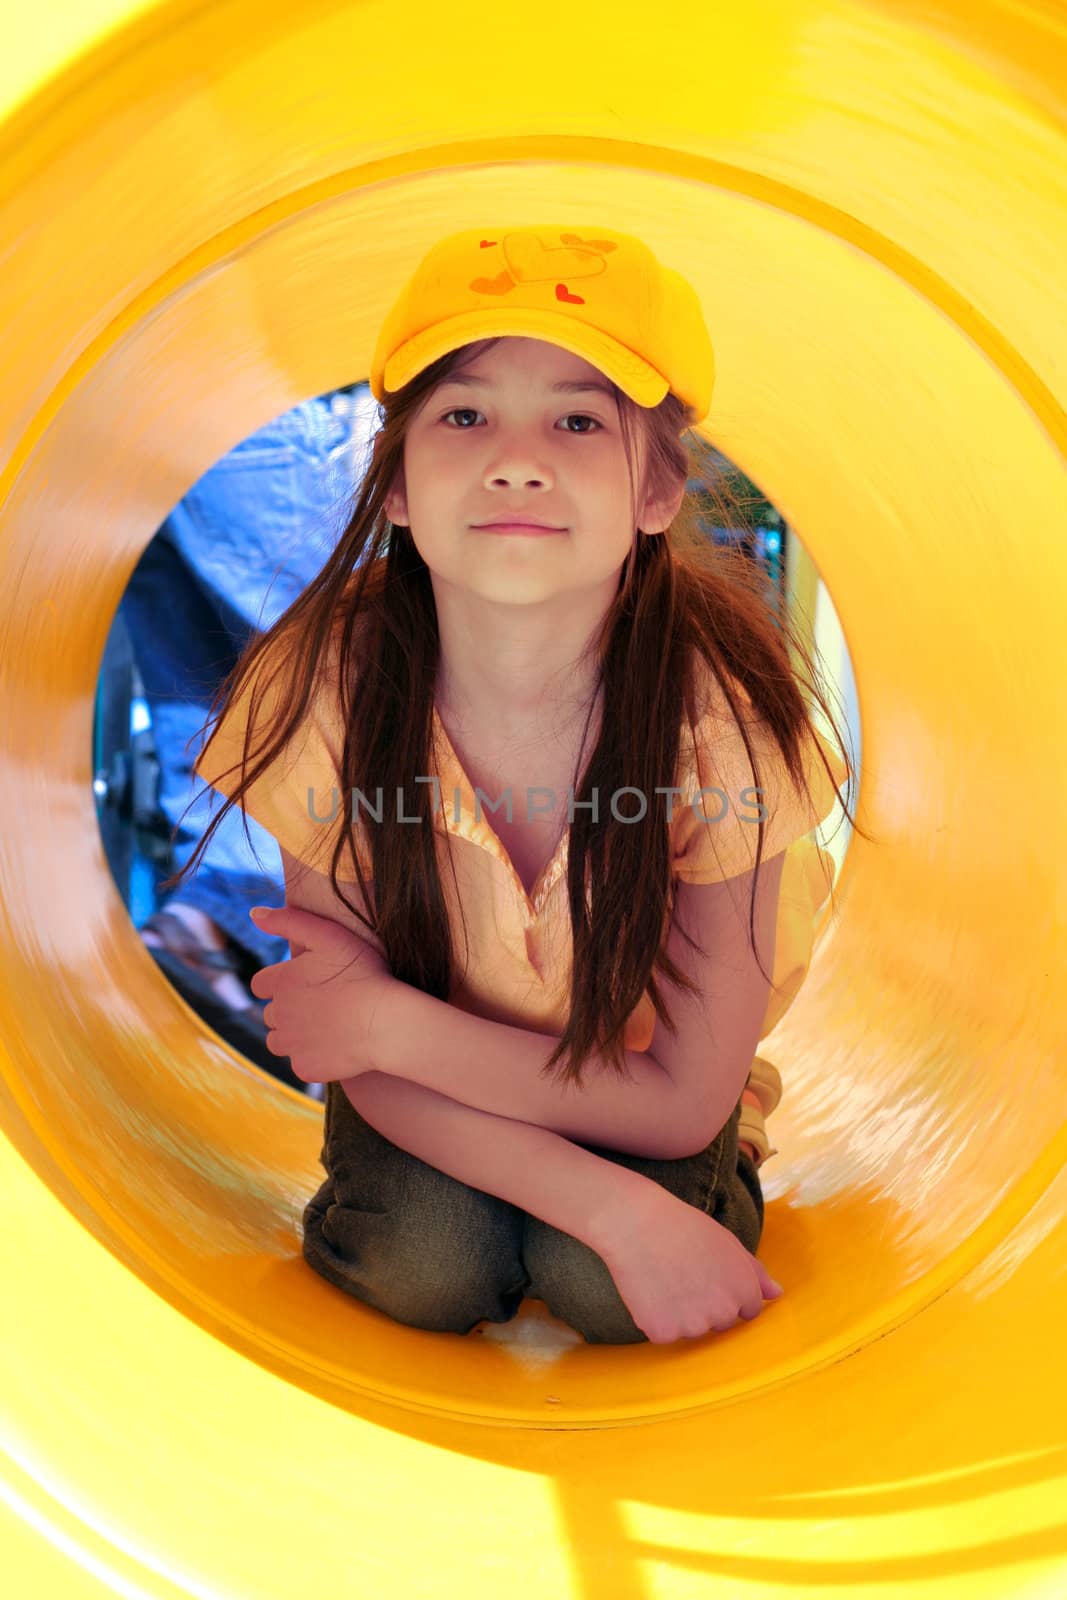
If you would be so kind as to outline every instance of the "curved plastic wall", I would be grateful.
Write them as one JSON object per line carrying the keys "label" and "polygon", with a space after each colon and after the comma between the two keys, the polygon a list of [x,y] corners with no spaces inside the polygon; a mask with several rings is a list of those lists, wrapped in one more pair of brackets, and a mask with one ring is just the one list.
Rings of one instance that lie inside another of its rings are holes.
{"label": "curved plastic wall", "polygon": [[[1044,1595],[1065,1587],[1063,1322],[1067,1309],[1067,946],[1064,464],[1065,14],[1060,3],[759,1],[649,13],[631,4],[461,13],[430,3],[53,3],[28,8],[0,63],[0,663],[5,737],[0,772],[0,1283],[0,1562],[19,1596],[501,1595],[608,1595]],[[318,1181],[322,1107],[272,1082],[224,1047],[161,980],[114,889],[100,843],[91,784],[91,708],[104,641],[131,568],[164,515],[208,466],[273,415],[366,373],[376,329],[400,281],[440,232],[543,216],[581,228],[599,217],[644,237],[700,291],[719,360],[710,435],[778,504],[819,565],[849,642],[863,725],[860,818],[878,843],[853,839],[807,985],[768,1048],[784,1075],[761,1256],[787,1292],[751,1325],[677,1346],[588,1347],[531,1304],[493,1336],[445,1336],[397,1326],[310,1273],[299,1254],[299,1209]]]}

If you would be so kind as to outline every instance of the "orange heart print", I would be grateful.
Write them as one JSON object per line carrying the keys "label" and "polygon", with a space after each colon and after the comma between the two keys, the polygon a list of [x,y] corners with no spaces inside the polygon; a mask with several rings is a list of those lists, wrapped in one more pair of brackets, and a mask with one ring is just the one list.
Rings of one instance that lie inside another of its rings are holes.
{"label": "orange heart print", "polygon": [[[583,240],[578,234],[566,233],[560,235],[561,245],[548,246],[528,233],[506,235],[499,243],[507,268],[494,278],[474,278],[468,286],[477,293],[499,296],[506,294],[518,284],[555,283],[555,299],[565,303],[584,304],[584,298],[569,291],[568,282],[601,274],[607,269],[604,255],[618,248],[614,242],[603,240]],[[480,240],[480,248],[492,248],[498,241]]]}

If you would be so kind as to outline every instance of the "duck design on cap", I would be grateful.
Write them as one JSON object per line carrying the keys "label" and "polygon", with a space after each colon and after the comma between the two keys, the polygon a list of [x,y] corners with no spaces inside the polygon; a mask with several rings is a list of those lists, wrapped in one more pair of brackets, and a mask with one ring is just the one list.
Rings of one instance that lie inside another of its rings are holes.
{"label": "duck design on cap", "polygon": [[584,297],[570,292],[567,282],[602,274],[606,269],[605,255],[619,248],[615,242],[595,239],[586,240],[574,233],[560,233],[560,245],[544,245],[536,235],[527,232],[517,232],[504,236],[501,241],[480,239],[480,248],[500,247],[507,265],[506,269],[493,278],[479,277],[470,281],[469,286],[476,293],[499,296],[509,293],[517,284],[555,283],[555,298],[562,303],[585,304]]}

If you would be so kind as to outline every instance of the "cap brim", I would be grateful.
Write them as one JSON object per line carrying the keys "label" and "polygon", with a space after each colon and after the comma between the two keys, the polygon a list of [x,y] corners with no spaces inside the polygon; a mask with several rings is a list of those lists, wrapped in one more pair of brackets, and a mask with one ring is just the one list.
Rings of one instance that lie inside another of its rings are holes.
{"label": "cap brim", "polygon": [[481,339],[511,336],[539,338],[590,361],[637,404],[650,409],[667,395],[669,383],[653,366],[617,341],[586,325],[578,325],[550,312],[515,308],[508,312],[476,311],[442,321],[402,344],[386,362],[383,373],[384,390],[394,391],[404,387],[414,376],[446,353]]}

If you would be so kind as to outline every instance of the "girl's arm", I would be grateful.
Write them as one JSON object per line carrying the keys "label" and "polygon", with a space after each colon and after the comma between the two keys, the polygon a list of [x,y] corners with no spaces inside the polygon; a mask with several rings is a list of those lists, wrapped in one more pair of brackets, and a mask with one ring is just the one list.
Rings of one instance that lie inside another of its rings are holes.
{"label": "girl's arm", "polygon": [[[761,866],[757,885],[751,873],[715,883],[679,883],[667,942],[668,954],[696,986],[692,994],[673,991],[669,1002],[678,1030],[672,1037],[658,1018],[649,1052],[624,1051],[627,1076],[621,1079],[595,1052],[584,1061],[581,1087],[545,1076],[544,1069],[559,1037],[476,1016],[412,987],[399,984],[390,1005],[381,1007],[376,1063],[383,1072],[422,1084],[476,1109],[535,1125],[567,1138],[637,1155],[670,1159],[685,1158],[705,1148],[725,1126],[744,1090],[767,1010],[775,945],[777,910],[784,856],[781,852]],[[748,923],[750,896],[756,887],[756,936],[761,962],[752,953]],[[694,951],[684,941],[683,932],[697,943]]]}
{"label": "girl's arm", "polygon": [[[710,1141],[699,1138],[689,1085],[680,1086],[650,1053],[625,1052],[629,1081],[620,1079],[594,1059],[584,1063],[582,1088],[563,1088],[543,1076],[543,1067],[559,1038],[475,1016],[408,985],[398,983],[383,1026],[383,1046],[378,1055],[380,1075],[402,1079],[497,1120],[527,1124],[565,1138],[642,1156],[676,1158],[690,1155]],[[380,942],[336,896],[327,874],[319,874],[279,845],[284,868],[286,904],[339,922],[384,955]],[[345,883],[346,894],[370,914],[355,880]],[[305,947],[290,939],[290,955],[294,960]]]}
{"label": "girl's arm", "polygon": [[[376,1131],[402,1149],[457,1180],[512,1203],[604,1255],[612,1246],[621,1216],[633,1217],[643,1195],[660,1188],[644,1176],[596,1155],[543,1128],[473,1108],[416,1082],[378,1072],[369,1072],[339,1082],[354,1108]],[[287,895],[302,904],[318,893],[307,908],[329,915],[321,882],[282,848]],[[342,905],[333,915],[340,921],[339,911],[362,938],[368,935]],[[295,959],[304,947],[292,941],[289,954]],[[358,885],[352,884],[353,899],[358,897]]]}
{"label": "girl's arm", "polygon": [[[581,1087],[546,1077],[544,1068],[559,1038],[479,1017],[400,982],[389,1006],[381,1008],[381,1033],[374,1059],[383,1074],[407,1080],[474,1109],[574,1140],[641,1156],[677,1159],[699,1152],[718,1134],[741,1096],[767,1007],[768,983],[743,945],[746,877],[728,883],[680,886],[668,942],[672,957],[696,980],[696,996],[672,1000],[680,1031],[673,1040],[658,1026],[649,1052],[625,1051],[626,1076],[620,1078],[595,1054],[584,1062]],[[381,950],[381,946],[335,897],[329,879],[296,861],[282,847],[287,903],[336,920]],[[780,858],[761,870],[760,914],[773,960],[774,917],[781,866]],[[680,944],[679,922],[684,910],[687,928],[706,952],[697,962]]]}
{"label": "girl's arm", "polygon": [[691,1100],[650,1053],[625,1051],[628,1081],[618,1078],[596,1054],[584,1061],[582,1086],[565,1086],[542,1072],[560,1036],[533,1031],[477,1016],[410,986],[399,985],[387,1008],[383,1008],[380,1026],[381,1039],[375,1055],[382,1074],[437,1090],[472,1109],[548,1131],[558,1136],[637,1155],[670,1159],[688,1156],[710,1141],[699,1137],[702,1122],[695,1124]]}
{"label": "girl's arm", "polygon": [[373,1128],[397,1146],[457,1180],[509,1202],[579,1240],[601,1255],[610,1251],[621,1217],[634,1217],[643,1190],[657,1188],[650,1179],[592,1153],[543,1128],[476,1110],[414,1082],[370,1071],[339,1083],[356,1110]]}

